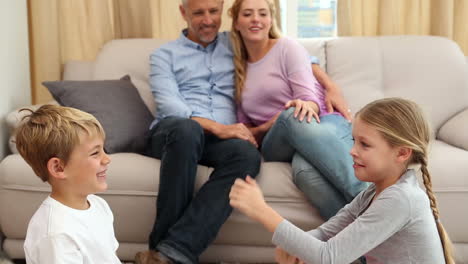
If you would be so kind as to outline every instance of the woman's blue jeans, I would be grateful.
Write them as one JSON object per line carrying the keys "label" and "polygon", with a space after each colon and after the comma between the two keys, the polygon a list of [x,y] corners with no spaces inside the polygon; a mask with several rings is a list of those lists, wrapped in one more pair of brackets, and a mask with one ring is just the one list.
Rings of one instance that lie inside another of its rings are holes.
{"label": "woman's blue jeans", "polygon": [[298,188],[305,194],[307,198],[319,211],[322,217],[326,220],[335,215],[344,205],[348,203],[360,192],[367,187],[367,183],[359,181],[354,174],[352,157],[349,153],[353,144],[351,129],[351,124],[340,115],[333,114],[320,117],[321,122],[317,123],[314,118],[309,124],[305,119],[301,122],[294,117],[294,108],[289,108],[280,115],[275,123],[265,136],[261,149],[265,161],[275,161],[292,162],[293,174],[293,179]]}

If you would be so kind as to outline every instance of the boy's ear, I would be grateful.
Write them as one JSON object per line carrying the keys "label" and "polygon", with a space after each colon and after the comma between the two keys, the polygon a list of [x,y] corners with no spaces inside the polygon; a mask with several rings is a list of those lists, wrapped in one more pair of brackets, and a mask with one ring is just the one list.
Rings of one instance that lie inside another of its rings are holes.
{"label": "boy's ear", "polygon": [[47,165],[48,171],[51,177],[58,179],[65,179],[66,177],[64,171],[64,167],[65,167],[63,163],[59,158],[55,157],[52,157],[47,163]]}
{"label": "boy's ear", "polygon": [[397,160],[403,163],[403,162],[407,162],[410,158],[412,154],[412,149],[407,147],[399,147],[397,151]]}

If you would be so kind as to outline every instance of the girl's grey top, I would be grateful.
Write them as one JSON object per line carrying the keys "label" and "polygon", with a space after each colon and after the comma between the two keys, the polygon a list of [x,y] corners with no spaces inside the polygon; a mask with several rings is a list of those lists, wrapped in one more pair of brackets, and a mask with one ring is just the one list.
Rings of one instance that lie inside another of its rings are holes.
{"label": "girl's grey top", "polygon": [[373,184],[363,191],[349,204],[342,209],[331,219],[316,229],[307,232],[303,231],[286,220],[282,221],[276,229],[272,239],[273,243],[307,263],[316,264],[324,263],[347,264],[365,254],[368,264],[385,263],[428,263],[441,264],[445,263],[442,246],[427,194],[420,188],[414,170],[408,170],[395,184],[385,189],[372,201],[375,194],[375,185]]}

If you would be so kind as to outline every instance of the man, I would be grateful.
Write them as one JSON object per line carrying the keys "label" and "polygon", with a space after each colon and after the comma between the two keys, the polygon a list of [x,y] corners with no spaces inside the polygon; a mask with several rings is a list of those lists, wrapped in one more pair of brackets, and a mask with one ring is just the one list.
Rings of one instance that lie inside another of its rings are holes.
{"label": "man", "polygon": [[[163,46],[150,56],[151,71],[150,78],[151,88],[157,104],[157,115],[150,132],[148,155],[161,160],[159,193],[157,203],[157,217],[149,239],[150,251],[140,252],[135,258],[136,263],[198,263],[198,257],[214,239],[219,229],[231,213],[228,194],[235,178],[244,178],[248,175],[255,177],[259,171],[261,158],[253,135],[244,125],[236,122],[233,75],[234,71],[228,33],[218,33],[221,22],[223,4],[222,0],[185,0],[180,7],[180,11],[188,26],[177,40]],[[208,180],[194,197],[194,185],[198,163],[215,168]]]}
{"label": "man", "polygon": [[[135,263],[198,263],[198,257],[214,239],[219,229],[231,213],[228,196],[231,186],[236,178],[244,178],[248,175],[254,177],[258,174],[261,160],[255,139],[249,129],[236,121],[233,78],[234,70],[229,34],[225,32],[219,33],[223,4],[223,0],[183,0],[179,10],[188,25],[177,40],[164,45],[150,56],[151,69],[150,78],[151,88],[157,104],[157,116],[151,127],[148,149],[148,155],[161,160],[159,191],[157,205],[157,216],[149,240],[150,251],[141,252],[136,255]],[[194,185],[198,163],[215,168],[209,179],[202,187],[197,194],[193,196]],[[336,88],[329,90],[336,95],[327,101],[332,105],[346,106],[339,92]],[[326,75],[316,79],[329,81]]]}

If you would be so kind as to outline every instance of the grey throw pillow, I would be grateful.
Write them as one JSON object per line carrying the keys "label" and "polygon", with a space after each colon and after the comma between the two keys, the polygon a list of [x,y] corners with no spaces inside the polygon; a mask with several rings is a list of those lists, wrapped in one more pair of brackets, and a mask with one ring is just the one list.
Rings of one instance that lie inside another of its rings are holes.
{"label": "grey throw pillow", "polygon": [[153,119],[153,116],[146,106],[132,82],[127,74],[119,80],[66,81],[53,81],[43,82],[43,85],[47,87],[56,101],[61,105],[76,108],[94,115],[99,121],[103,127],[106,133],[105,149],[108,153],[127,152],[143,153],[146,145],[145,136]]}

